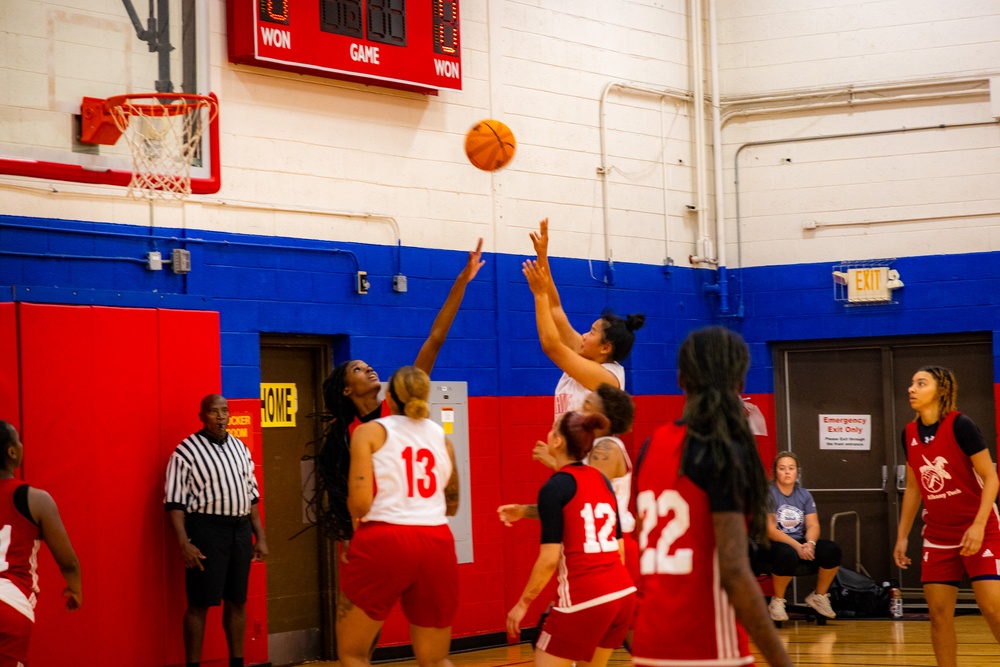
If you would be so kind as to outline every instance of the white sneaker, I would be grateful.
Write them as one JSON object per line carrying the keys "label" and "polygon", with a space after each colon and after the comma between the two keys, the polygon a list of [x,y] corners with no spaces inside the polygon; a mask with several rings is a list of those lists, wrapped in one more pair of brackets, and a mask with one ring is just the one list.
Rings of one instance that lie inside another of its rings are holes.
{"label": "white sneaker", "polygon": [[770,616],[773,621],[787,621],[789,618],[785,609],[786,600],[778,597],[772,597],[768,607]]}
{"label": "white sneaker", "polygon": [[813,591],[804,599],[804,603],[821,615],[831,619],[836,618],[836,614],[833,610],[829,600],[829,593],[820,595]]}

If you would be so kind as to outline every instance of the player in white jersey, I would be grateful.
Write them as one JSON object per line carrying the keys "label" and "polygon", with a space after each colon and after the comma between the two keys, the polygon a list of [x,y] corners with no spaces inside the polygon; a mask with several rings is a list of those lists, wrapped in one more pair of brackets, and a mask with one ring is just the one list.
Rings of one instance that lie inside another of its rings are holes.
{"label": "player in white jersey", "polygon": [[548,258],[548,219],[540,222],[540,232],[530,234],[538,259],[524,262],[523,271],[534,296],[537,328],[543,352],[564,372],[556,388],[554,411],[556,417],[567,411],[580,410],[587,394],[603,383],[625,390],[624,371],[620,363],[629,356],[635,337],[634,332],[643,326],[645,318],[642,314],[627,315],[624,319],[607,310],[592,325],[589,331],[581,335],[572,327],[562,306],[558,291],[551,277]]}
{"label": "player in white jersey", "polygon": [[352,435],[347,508],[359,522],[341,570],[341,586],[337,617],[337,639],[341,664],[345,667],[360,667],[370,664],[370,649],[393,605],[401,600],[403,613],[409,621],[413,651],[420,667],[451,667],[448,658],[452,622],[458,607],[458,571],[454,540],[446,518],[456,513],[458,505],[458,479],[452,445],[440,426],[428,418],[429,376],[414,366],[397,369],[390,379],[388,391],[392,414],[358,426]]}

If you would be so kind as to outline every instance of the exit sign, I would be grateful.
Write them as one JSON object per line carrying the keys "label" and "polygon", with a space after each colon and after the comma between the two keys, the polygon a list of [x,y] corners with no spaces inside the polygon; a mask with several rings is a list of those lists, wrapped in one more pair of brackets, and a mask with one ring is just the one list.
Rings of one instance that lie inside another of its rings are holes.
{"label": "exit sign", "polygon": [[848,302],[872,302],[891,301],[888,274],[889,268],[884,267],[851,268],[847,272],[847,282]]}

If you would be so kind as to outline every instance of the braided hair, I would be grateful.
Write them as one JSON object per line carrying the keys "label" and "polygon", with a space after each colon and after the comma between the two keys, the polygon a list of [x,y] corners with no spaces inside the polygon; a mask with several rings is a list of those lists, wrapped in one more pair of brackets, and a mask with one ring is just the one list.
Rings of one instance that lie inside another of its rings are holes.
{"label": "braided hair", "polygon": [[757,541],[766,540],[768,483],[755,441],[747,421],[740,394],[750,362],[749,349],[740,335],[720,326],[711,326],[690,333],[678,350],[679,381],[687,396],[682,415],[688,435],[704,442],[716,476],[733,491],[742,491],[750,521],[748,532],[751,539]]}
{"label": "braided hair", "polygon": [[[931,365],[920,367],[917,372],[926,372],[933,378],[937,386],[939,397],[939,419],[941,419],[950,412],[955,411],[957,406],[958,383],[953,371],[947,368]],[[917,413],[915,419],[919,419],[920,415]]]}
{"label": "braided hair", "polygon": [[353,401],[344,393],[347,370],[352,359],[337,366],[323,382],[322,391],[326,411],[321,418],[329,424],[320,441],[321,446],[316,456],[315,491],[309,503],[315,518],[315,523],[324,535],[333,540],[347,540],[353,536],[353,525],[351,516],[347,507],[348,477],[350,462],[350,424],[359,416]]}

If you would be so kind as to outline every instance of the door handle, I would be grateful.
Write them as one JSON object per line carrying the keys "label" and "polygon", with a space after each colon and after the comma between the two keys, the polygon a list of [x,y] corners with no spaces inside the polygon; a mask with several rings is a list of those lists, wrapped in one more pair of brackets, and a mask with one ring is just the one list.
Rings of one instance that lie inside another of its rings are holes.
{"label": "door handle", "polygon": [[896,490],[900,492],[904,492],[906,488],[906,465],[905,464],[901,465],[896,465]]}
{"label": "door handle", "polygon": [[884,491],[886,490],[886,486],[888,479],[888,466],[883,464],[881,474],[881,490]]}

